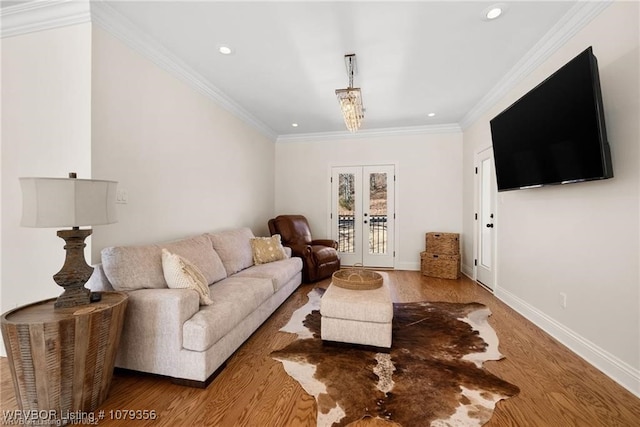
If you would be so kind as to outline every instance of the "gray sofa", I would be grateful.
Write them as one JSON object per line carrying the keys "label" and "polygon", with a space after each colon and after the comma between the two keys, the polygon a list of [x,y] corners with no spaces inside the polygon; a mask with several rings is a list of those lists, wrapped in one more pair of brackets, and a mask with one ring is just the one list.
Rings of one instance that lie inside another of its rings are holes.
{"label": "gray sofa", "polygon": [[[302,262],[285,249],[287,257],[278,261],[254,265],[250,240],[255,237],[249,228],[241,228],[217,233],[208,233],[175,241],[143,246],[125,246],[104,248],[101,253],[102,263],[96,266],[94,273],[86,286],[93,291],[127,291],[129,298],[121,340],[116,360],[116,367],[171,377],[176,382],[193,386],[206,387],[226,361],[294,291],[301,283]],[[164,248],[188,260],[200,270],[208,282],[212,304],[200,306],[198,293],[190,289],[169,289],[164,278],[161,253]]]}

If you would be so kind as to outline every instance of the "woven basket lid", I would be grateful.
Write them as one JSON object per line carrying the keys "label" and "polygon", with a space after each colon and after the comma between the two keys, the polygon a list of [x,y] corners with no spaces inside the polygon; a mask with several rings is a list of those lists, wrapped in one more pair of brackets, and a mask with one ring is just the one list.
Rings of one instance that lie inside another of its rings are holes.
{"label": "woven basket lid", "polygon": [[352,290],[373,290],[381,287],[383,283],[383,278],[378,272],[362,269],[343,269],[333,273],[332,280],[333,284],[339,287]]}

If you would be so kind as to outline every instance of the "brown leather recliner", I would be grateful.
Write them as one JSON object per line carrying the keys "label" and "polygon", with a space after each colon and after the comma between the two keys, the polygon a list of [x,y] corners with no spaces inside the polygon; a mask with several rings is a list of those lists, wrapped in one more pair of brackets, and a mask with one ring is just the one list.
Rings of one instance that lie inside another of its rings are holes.
{"label": "brown leather recliner", "polygon": [[336,271],[340,269],[340,261],[337,250],[338,245],[336,241],[327,239],[312,239],[310,229],[306,218],[301,215],[280,215],[275,218],[269,220],[268,224],[271,235],[280,234],[283,245],[291,248],[293,256],[302,258],[303,264],[302,274],[304,283],[314,282],[330,276]]}

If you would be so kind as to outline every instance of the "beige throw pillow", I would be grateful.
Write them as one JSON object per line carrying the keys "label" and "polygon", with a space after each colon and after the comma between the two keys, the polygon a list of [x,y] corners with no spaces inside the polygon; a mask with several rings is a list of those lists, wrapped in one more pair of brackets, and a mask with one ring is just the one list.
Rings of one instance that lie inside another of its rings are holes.
{"label": "beige throw pillow", "polygon": [[278,233],[270,237],[262,237],[252,238],[251,242],[254,264],[263,264],[287,258],[287,256],[281,242],[281,237]]}
{"label": "beige throw pillow", "polygon": [[201,271],[192,263],[176,254],[171,253],[163,247],[162,252],[162,266],[164,276],[169,288],[178,289],[193,289],[199,294],[200,305],[211,305],[213,302],[210,298],[210,292],[205,278]]}

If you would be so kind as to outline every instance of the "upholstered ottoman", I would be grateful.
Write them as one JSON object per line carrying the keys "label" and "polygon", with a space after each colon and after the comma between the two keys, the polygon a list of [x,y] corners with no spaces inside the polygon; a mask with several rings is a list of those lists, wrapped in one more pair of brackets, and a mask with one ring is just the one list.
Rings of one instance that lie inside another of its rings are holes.
{"label": "upholstered ottoman", "polygon": [[349,343],[390,349],[392,341],[392,327],[393,309],[387,273],[380,273],[383,277],[383,284],[381,288],[370,290],[352,290],[339,287],[333,284],[328,287],[321,300],[320,310],[321,316],[321,337],[323,341]]}

